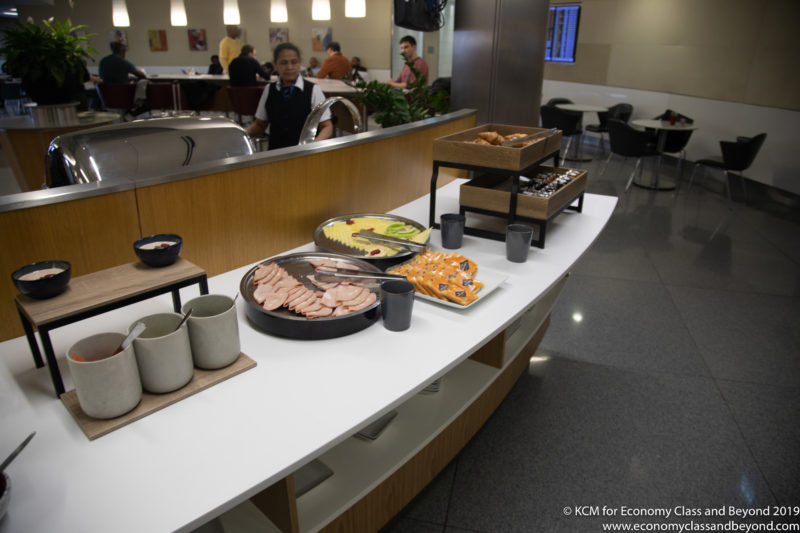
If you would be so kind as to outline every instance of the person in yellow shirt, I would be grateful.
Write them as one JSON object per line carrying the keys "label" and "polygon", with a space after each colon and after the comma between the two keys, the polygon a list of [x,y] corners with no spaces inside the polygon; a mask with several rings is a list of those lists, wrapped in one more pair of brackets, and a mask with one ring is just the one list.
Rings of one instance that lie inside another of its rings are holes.
{"label": "person in yellow shirt", "polygon": [[227,35],[220,41],[219,48],[219,60],[226,74],[228,73],[228,66],[230,62],[240,54],[242,43],[238,38],[240,35],[240,29],[236,26],[226,26],[226,31]]}

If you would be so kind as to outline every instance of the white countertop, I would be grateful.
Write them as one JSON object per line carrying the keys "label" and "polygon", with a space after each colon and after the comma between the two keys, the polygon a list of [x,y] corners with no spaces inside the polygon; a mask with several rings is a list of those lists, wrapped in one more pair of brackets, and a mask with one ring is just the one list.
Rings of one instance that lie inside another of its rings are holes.
{"label": "white countertop", "polygon": [[[242,351],[258,362],[255,368],[90,442],[60,402],[54,398],[47,370],[35,368],[24,336],[0,344],[0,456],[11,452],[33,429],[38,433],[7,471],[12,481],[12,495],[8,514],[0,523],[0,532],[147,532],[190,530],[238,504],[344,440],[371,421],[410,398],[437,377],[446,373],[505,327],[557,282],[598,236],[614,210],[617,198],[586,194],[582,214],[566,211],[549,225],[546,249],[532,248],[527,264],[506,262],[503,243],[466,235],[460,252],[483,267],[508,274],[507,280],[483,301],[463,311],[417,299],[410,329],[404,332],[389,332],[379,323],[350,336],[322,341],[300,341],[272,337],[252,327],[245,316],[243,300],[237,301]],[[74,340],[102,331],[124,331],[131,322],[149,313],[172,310],[169,294],[50,332],[68,390],[73,387],[63,354]],[[211,293],[235,294],[248,265],[208,280]],[[458,210],[458,181],[441,188],[437,196],[438,213]],[[395,210],[399,214],[422,222],[428,219],[428,196]],[[198,293],[196,287],[181,290],[184,302]],[[439,249],[440,235],[435,230],[430,242]],[[293,251],[314,249],[310,244]]]}
{"label": "white countertop", "polygon": [[[154,74],[147,77],[152,81],[168,80],[191,81],[198,81],[202,80],[207,81],[228,82],[229,78],[227,74],[218,75],[202,74]],[[319,79],[312,77],[304,77],[314,83],[319,85],[324,94],[355,94],[359,92],[356,88],[340,80],[328,79]],[[277,76],[273,75],[270,81],[277,81]]]}

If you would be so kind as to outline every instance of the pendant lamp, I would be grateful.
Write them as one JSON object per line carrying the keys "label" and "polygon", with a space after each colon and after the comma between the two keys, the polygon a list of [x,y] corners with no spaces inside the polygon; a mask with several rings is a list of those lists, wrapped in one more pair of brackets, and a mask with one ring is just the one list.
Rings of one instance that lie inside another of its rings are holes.
{"label": "pendant lamp", "polygon": [[170,0],[170,10],[171,26],[188,26],[187,18],[186,9],[185,10],[184,0]]}
{"label": "pendant lamp", "polygon": [[362,18],[366,16],[366,7],[365,0],[346,0],[345,7],[345,16],[352,18]]}
{"label": "pendant lamp", "polygon": [[240,15],[237,0],[223,0],[223,23],[226,25],[230,25],[234,26],[240,24]]}
{"label": "pendant lamp", "polygon": [[112,0],[112,21],[114,27],[130,27],[130,21],[125,0]]}
{"label": "pendant lamp", "polygon": [[330,20],[331,18],[330,5],[329,0],[313,0],[312,5],[312,20]]}
{"label": "pendant lamp", "polygon": [[286,0],[271,0],[270,14],[270,18],[271,22],[276,23],[284,23],[288,22],[288,13],[287,9]]}

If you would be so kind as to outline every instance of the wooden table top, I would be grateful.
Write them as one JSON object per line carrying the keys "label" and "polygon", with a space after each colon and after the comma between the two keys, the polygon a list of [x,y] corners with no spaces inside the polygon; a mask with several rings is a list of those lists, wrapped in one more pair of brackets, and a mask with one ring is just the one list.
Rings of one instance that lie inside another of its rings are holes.
{"label": "wooden table top", "polygon": [[608,111],[608,107],[590,104],[568,104],[557,104],[556,107],[563,110],[581,112],[603,112]]}
{"label": "wooden table top", "polygon": [[38,300],[18,293],[15,299],[20,309],[36,327],[43,325],[156,289],[204,275],[205,271],[187,260],[179,257],[175,263],[166,267],[154,268],[137,261],[77,277],[71,279],[64,293],[48,299]]}
{"label": "wooden table top", "polygon": [[631,124],[641,127],[662,130],[669,130],[686,131],[699,129],[696,125],[690,124],[681,124],[677,122],[671,125],[668,121],[664,121],[656,119],[636,119],[631,121]]}

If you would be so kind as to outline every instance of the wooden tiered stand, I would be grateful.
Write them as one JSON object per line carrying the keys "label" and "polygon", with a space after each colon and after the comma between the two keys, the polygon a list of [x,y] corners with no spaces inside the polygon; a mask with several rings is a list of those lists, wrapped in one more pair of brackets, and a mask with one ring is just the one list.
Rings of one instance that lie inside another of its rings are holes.
{"label": "wooden tiered stand", "polygon": [[[524,147],[478,145],[466,142],[475,138],[479,132],[496,131],[503,136],[512,133],[535,133],[548,131],[539,128],[494,124],[487,124],[434,140],[433,150],[433,169],[430,188],[429,226],[438,228],[435,218],[436,195],[439,167],[445,167],[466,170],[479,174],[461,188],[460,213],[464,215],[468,212],[506,219],[508,224],[519,222],[531,223],[538,230],[530,245],[544,248],[548,222],[565,209],[581,212],[586,180],[585,171],[548,199],[518,196],[520,176],[533,174],[541,163],[552,157],[557,168],[562,135],[559,131],[543,140]],[[504,241],[506,234],[475,227],[465,226],[465,234]],[[494,190],[492,186],[511,178],[510,191]],[[572,205],[577,198],[577,205]]]}
{"label": "wooden tiered stand", "polygon": [[140,262],[131,263],[73,278],[64,293],[46,300],[37,300],[21,294],[16,295],[15,301],[33,356],[36,367],[41,369],[44,365],[34,329],[39,332],[56,395],[61,396],[65,391],[49,334],[50,330],[171,291],[175,312],[180,312],[181,304],[179,289],[194,284],[199,284],[201,294],[208,294],[206,271],[180,257],[174,264],[160,268],[151,268]]}

